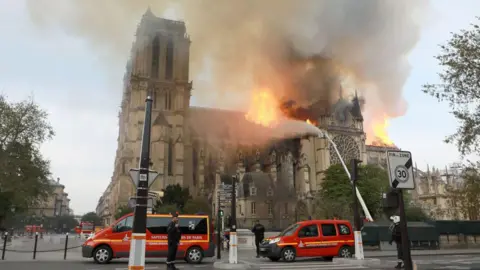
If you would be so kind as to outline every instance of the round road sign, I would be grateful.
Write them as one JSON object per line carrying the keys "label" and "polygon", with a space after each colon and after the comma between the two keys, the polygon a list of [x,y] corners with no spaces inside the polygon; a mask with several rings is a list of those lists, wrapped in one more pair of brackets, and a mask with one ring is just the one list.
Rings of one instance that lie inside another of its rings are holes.
{"label": "round road sign", "polygon": [[407,182],[409,178],[409,174],[408,170],[405,166],[401,165],[400,165],[395,168],[395,177],[399,182],[403,183]]}

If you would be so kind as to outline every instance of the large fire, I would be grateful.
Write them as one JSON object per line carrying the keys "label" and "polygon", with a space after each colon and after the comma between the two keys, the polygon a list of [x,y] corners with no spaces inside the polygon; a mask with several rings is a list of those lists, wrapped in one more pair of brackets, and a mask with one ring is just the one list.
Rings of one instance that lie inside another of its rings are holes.
{"label": "large fire", "polygon": [[271,127],[277,123],[281,115],[279,107],[279,103],[275,97],[269,89],[260,89],[252,92],[252,100],[250,104],[250,107],[246,115],[246,119],[257,124],[262,125],[266,127]]}
{"label": "large fire", "polygon": [[[272,127],[279,123],[280,117],[293,117],[280,109],[280,102],[270,89],[263,88],[253,91],[249,110],[245,116],[247,120],[266,127]],[[387,116],[383,116],[381,119],[374,121],[371,131],[374,134],[367,134],[368,139],[367,143],[377,146],[394,146],[393,141],[389,138],[387,130],[389,123]],[[316,123],[312,120],[303,118],[307,123],[316,126]],[[299,115],[293,118],[301,118],[303,117]]]}
{"label": "large fire", "polygon": [[389,125],[388,117],[386,116],[382,116],[384,117],[380,120],[374,121],[373,124],[373,137],[371,143],[372,145],[383,146],[394,146],[394,145],[393,141],[389,138],[387,130],[390,124]]}

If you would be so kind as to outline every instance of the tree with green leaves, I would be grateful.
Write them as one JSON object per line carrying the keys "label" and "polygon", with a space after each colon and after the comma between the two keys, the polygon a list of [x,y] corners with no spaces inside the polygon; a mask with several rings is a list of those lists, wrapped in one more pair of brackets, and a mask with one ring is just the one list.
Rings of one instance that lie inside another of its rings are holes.
{"label": "tree with green leaves", "polygon": [[49,161],[44,158],[40,152],[40,146],[45,142],[53,137],[54,133],[52,128],[48,122],[48,114],[43,110],[31,99],[18,102],[10,102],[6,100],[5,96],[0,95],[0,225],[6,219],[16,214],[20,214],[31,207],[42,203],[50,196],[53,191],[50,184],[50,172]]}
{"label": "tree with green leaves", "polygon": [[123,217],[123,216],[133,212],[133,209],[132,209],[126,205],[122,205],[117,208],[117,209],[114,216],[116,220],[120,218]]}
{"label": "tree with green leaves", "polygon": [[[342,218],[351,218],[352,212],[353,196],[353,192],[351,184],[347,174],[346,174],[342,165],[338,164],[329,167],[325,172],[325,177],[322,183],[322,188],[319,195],[318,202],[318,209],[324,212],[323,215],[326,219],[334,216]],[[359,166],[358,171],[359,177],[357,186],[368,209],[373,217],[377,216],[381,212],[382,208],[381,200],[382,194],[388,190],[388,175],[386,171],[377,165],[369,165]]]}
{"label": "tree with green leaves", "polygon": [[176,204],[158,204],[155,210],[156,213],[163,214],[169,214],[175,212],[182,214],[189,214],[204,213],[211,216],[211,206],[205,198],[195,198],[193,199],[189,199],[185,204],[183,208],[179,208]]}
{"label": "tree with green leaves", "polygon": [[92,223],[96,226],[100,226],[103,225],[102,219],[94,212],[89,212],[85,214],[84,214],[81,219],[82,222],[88,222]]}
{"label": "tree with green leaves", "polygon": [[198,197],[200,198],[196,198],[188,200],[182,210],[184,214],[189,214],[204,213],[208,215],[211,215],[212,211],[212,209],[211,205],[206,198],[202,197]]}
{"label": "tree with green leaves", "polygon": [[[329,167],[325,172],[325,177],[322,183],[322,188],[319,194],[314,200],[317,218],[331,218],[335,217],[353,220],[353,192],[351,183],[342,165],[338,164]],[[358,167],[358,179],[357,186],[368,209],[374,220],[381,219],[385,219],[382,200],[382,195],[390,190],[388,174],[386,170],[377,165],[372,164],[369,164]],[[417,221],[426,215],[420,208],[416,208],[409,203],[408,196],[405,196],[407,220]],[[408,217],[410,212],[413,217]]]}
{"label": "tree with green leaves", "polygon": [[455,118],[461,123],[454,134],[446,138],[446,143],[455,143],[462,155],[473,153],[478,153],[480,149],[480,54],[480,26],[473,23],[469,29],[462,30],[458,33],[454,33],[448,42],[440,46],[442,52],[435,57],[442,68],[439,74],[440,83],[434,84],[428,84],[424,85],[422,91],[432,96],[442,102],[447,102],[450,107]]}
{"label": "tree with green leaves", "polygon": [[169,214],[177,212],[182,213],[182,210],[177,207],[176,205],[168,204],[158,204],[155,210],[155,213],[162,214]]}
{"label": "tree with green leaves", "polygon": [[458,185],[450,185],[446,188],[449,195],[449,209],[453,209],[451,214],[457,219],[478,220],[480,219],[480,177],[479,164],[470,164],[464,168],[461,175],[462,182],[458,183]]}
{"label": "tree with green leaves", "polygon": [[190,192],[188,187],[183,187],[178,184],[174,185],[169,185],[165,188],[164,193],[164,195],[162,199],[163,204],[168,205],[175,205],[178,209],[182,209],[186,205],[187,201],[191,199]]}

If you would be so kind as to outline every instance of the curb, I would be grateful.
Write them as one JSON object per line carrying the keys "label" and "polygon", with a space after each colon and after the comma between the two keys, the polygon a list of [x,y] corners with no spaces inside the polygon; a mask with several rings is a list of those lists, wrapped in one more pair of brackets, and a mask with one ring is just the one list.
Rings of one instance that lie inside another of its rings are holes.
{"label": "curb", "polygon": [[362,260],[355,259],[351,258],[333,258],[333,264],[338,265],[351,265],[364,266],[377,267],[381,265],[381,263],[380,259],[370,258],[366,258]]}
{"label": "curb", "polygon": [[246,264],[240,261],[239,262],[238,264],[231,264],[227,262],[214,262],[213,267],[215,269],[238,269],[240,270],[245,269],[249,269],[253,268],[249,265],[251,264]]}
{"label": "curb", "polygon": [[[361,266],[373,268],[384,267],[390,267],[391,265],[384,264],[380,259],[365,258],[364,260],[360,260],[347,258],[334,258],[333,263],[334,265],[341,266],[347,266],[345,265],[354,266]],[[417,264],[413,261],[412,260],[413,266],[413,270],[417,270],[418,268]]]}
{"label": "curb", "polygon": [[[447,255],[445,256],[460,255],[480,255],[480,251],[470,251],[472,252],[465,251],[467,252],[450,253],[444,252],[446,253],[441,252],[437,253],[411,253],[412,256],[440,256]],[[365,254],[365,257],[372,258],[378,258],[391,257],[395,257],[398,255],[394,254],[387,254],[371,255]]]}

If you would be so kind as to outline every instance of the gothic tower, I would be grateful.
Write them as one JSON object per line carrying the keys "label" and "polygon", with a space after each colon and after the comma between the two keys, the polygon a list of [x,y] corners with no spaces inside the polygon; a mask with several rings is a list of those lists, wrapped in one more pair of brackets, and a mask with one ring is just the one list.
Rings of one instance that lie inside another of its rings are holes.
{"label": "gothic tower", "polygon": [[192,85],[189,81],[189,54],[190,40],[183,22],[169,20],[156,17],[149,8],[142,18],[136,32],[136,39],[132,46],[131,53],[131,58],[128,63],[124,81],[124,89],[119,122],[119,129],[118,146],[113,179],[112,209],[127,202],[129,197],[134,194],[134,187],[131,182],[128,172],[131,168],[138,168],[145,109],[145,99],[149,94],[153,99],[151,150],[151,169],[158,171],[161,175],[150,189],[159,190],[170,184],[184,184],[184,151],[188,141],[188,137],[185,118],[189,107]]}

